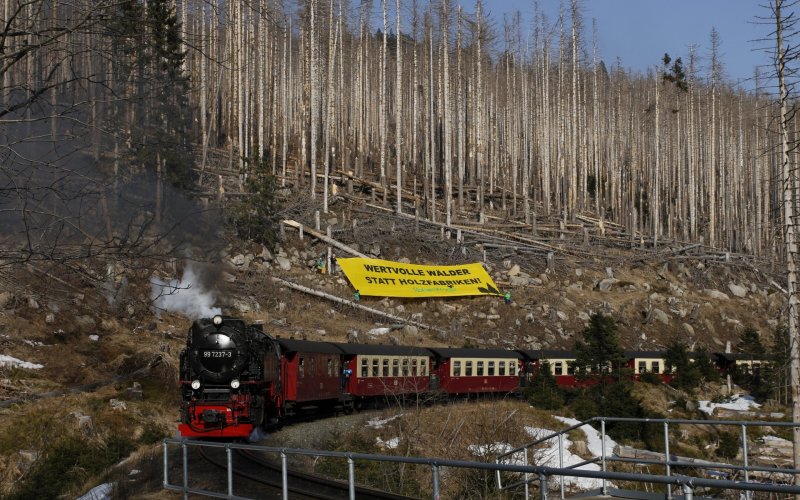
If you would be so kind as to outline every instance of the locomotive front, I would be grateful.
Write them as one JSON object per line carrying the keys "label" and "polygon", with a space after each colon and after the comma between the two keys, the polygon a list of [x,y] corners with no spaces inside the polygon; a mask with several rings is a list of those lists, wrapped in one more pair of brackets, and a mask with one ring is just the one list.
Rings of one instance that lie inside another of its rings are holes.
{"label": "locomotive front", "polygon": [[261,330],[260,325],[246,325],[243,320],[218,316],[201,319],[194,322],[189,333],[186,347],[181,353],[181,391],[182,395],[180,432],[182,436],[191,437],[243,438],[248,436],[254,428],[262,424],[265,411],[269,405],[273,388],[273,374],[265,374],[265,359],[275,355],[274,340]]}

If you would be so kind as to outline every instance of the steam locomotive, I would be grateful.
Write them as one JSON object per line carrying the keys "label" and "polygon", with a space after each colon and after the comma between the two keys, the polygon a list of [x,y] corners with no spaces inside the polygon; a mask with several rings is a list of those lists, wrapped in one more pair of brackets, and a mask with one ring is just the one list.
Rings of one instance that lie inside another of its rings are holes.
{"label": "steam locomotive", "polygon": [[[573,373],[574,355],[568,351],[560,351],[419,347],[338,343],[275,338],[265,333],[259,324],[249,325],[238,318],[216,316],[194,322],[189,332],[186,347],[180,354],[181,422],[178,430],[183,437],[245,439],[257,428],[271,421],[293,416],[301,412],[340,411],[349,412],[379,398],[401,398],[423,394],[449,396],[499,393],[504,394],[518,393],[531,377],[547,363],[558,384],[567,388],[586,384]],[[673,377],[666,369],[665,353],[658,351],[628,351],[626,355],[628,368],[638,377],[645,373],[655,374],[666,383]],[[718,353],[715,357],[721,372],[742,364],[744,369],[756,370],[760,361],[744,355]]]}

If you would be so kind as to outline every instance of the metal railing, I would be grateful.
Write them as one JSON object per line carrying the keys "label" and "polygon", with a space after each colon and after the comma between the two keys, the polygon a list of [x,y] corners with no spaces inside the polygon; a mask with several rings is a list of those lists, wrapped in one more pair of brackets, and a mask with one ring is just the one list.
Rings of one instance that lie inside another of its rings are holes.
{"label": "metal railing", "polygon": [[[540,500],[548,500],[548,480],[552,477],[562,478],[561,498],[564,498],[563,477],[591,478],[603,480],[603,494],[608,494],[607,481],[623,481],[666,485],[669,497],[673,487],[679,487],[686,500],[691,500],[697,487],[739,490],[747,492],[769,492],[795,495],[800,494],[800,486],[742,481],[708,479],[668,473],[664,475],[611,472],[606,470],[607,457],[589,460],[568,468],[563,467],[563,457],[558,468],[532,465],[520,465],[499,463],[503,458],[514,452],[525,451],[542,440],[526,445],[503,455],[494,463],[383,455],[272,447],[232,443],[216,443],[185,439],[164,439],[163,444],[163,487],[168,490],[182,492],[186,499],[190,493],[212,497],[245,500],[251,500],[246,497],[238,496],[234,492],[232,450],[248,450],[277,455],[281,460],[282,493],[284,499],[289,500],[288,456],[330,457],[342,459],[348,466],[349,499],[355,500],[355,461],[368,461],[412,464],[430,467],[432,476],[431,499],[440,500],[440,472],[443,467],[461,468],[496,472],[499,489],[506,489],[516,485],[503,486],[500,482],[501,472],[521,474],[526,479],[520,483],[525,485],[525,498],[528,498],[529,483],[538,482]],[[189,447],[221,448],[226,450],[227,464],[227,492],[217,492],[191,487],[188,454]],[[598,417],[571,426],[545,439],[549,439],[592,422],[600,421],[603,434],[606,421],[661,422],[667,425],[678,423],[697,423],[721,425],[742,425],[800,426],[800,424],[738,422],[609,418]],[[182,484],[171,484],[169,474],[169,449],[171,445],[180,447],[182,459]],[[583,470],[574,468],[598,460],[602,460],[602,471]],[[656,462],[665,466],[692,465],[669,459],[668,453],[665,462]],[[739,470],[760,470],[765,468],[730,466]],[[796,473],[793,469],[787,473]],[[636,460],[641,463],[648,461]]]}
{"label": "metal railing", "polygon": [[[517,460],[521,452],[525,466],[529,464],[529,450],[550,440],[558,439],[559,466],[563,469],[564,451],[563,436],[571,431],[596,422],[600,423],[601,455],[570,466],[567,470],[573,470],[587,464],[600,462],[602,476],[597,476],[602,482],[600,493],[607,496],[609,492],[607,481],[613,479],[607,469],[609,462],[631,463],[663,466],[665,473],[661,480],[653,482],[666,485],[666,498],[672,498],[672,486],[678,484],[670,480],[675,477],[689,478],[689,485],[713,488],[745,490],[748,500],[752,491],[789,492],[786,488],[798,489],[798,486],[789,486],[776,483],[750,483],[750,472],[768,472],[777,474],[798,475],[800,470],[771,467],[751,466],[748,459],[747,427],[800,427],[800,423],[788,422],[712,420],[658,419],[614,417],[595,417],[565,428],[527,444],[504,453],[496,458],[496,463],[500,464],[507,460]],[[740,447],[742,455],[742,465],[715,462],[697,461],[688,462],[676,459],[670,453],[670,425],[676,426],[681,424],[694,425],[732,426],[740,427]],[[606,422],[621,422],[647,424],[659,424],[663,425],[664,447],[664,460],[650,460],[642,458],[623,458],[610,455],[606,449]],[[744,481],[715,480],[696,477],[672,476],[672,467],[690,467],[698,469],[725,469],[744,472]],[[524,486],[524,498],[528,500],[529,494],[527,485],[532,479],[525,473],[522,480],[504,486],[499,469],[496,474],[498,489],[507,490]],[[560,474],[560,499],[565,499],[565,486],[564,479],[569,474]],[[635,474],[634,477],[627,477],[622,480],[637,482],[651,482],[650,480],[640,480],[644,475]],[[762,487],[773,487],[776,489],[762,489]],[[685,482],[682,486],[686,495]]]}

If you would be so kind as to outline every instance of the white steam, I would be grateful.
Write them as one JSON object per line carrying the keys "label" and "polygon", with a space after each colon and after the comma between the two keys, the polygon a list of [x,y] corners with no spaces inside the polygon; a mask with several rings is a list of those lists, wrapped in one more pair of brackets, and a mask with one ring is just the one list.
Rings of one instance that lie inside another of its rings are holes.
{"label": "white steam", "polygon": [[164,311],[181,313],[192,319],[214,316],[221,313],[221,308],[213,306],[216,298],[213,291],[204,289],[198,274],[190,264],[186,266],[182,278],[178,280],[163,281],[157,278],[151,281],[151,297],[153,305],[157,312]]}

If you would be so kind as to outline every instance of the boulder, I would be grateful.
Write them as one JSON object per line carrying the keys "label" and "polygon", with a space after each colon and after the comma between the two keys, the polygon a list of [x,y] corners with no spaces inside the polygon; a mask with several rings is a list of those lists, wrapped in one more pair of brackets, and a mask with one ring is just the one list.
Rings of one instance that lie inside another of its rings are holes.
{"label": "boulder", "polygon": [[670,316],[665,312],[655,307],[652,311],[653,318],[663,324],[668,325],[670,322]]}
{"label": "boulder", "polygon": [[507,273],[509,277],[515,277],[520,275],[520,266],[515,264],[509,269]]}
{"label": "boulder", "polygon": [[597,287],[600,291],[605,292],[610,291],[612,288],[619,280],[612,278],[605,278],[598,283]]}
{"label": "boulder", "polygon": [[717,290],[711,289],[704,289],[704,293],[710,297],[719,300],[728,300],[731,298],[726,294]]}
{"label": "boulder", "polygon": [[748,292],[747,288],[736,284],[732,282],[728,283],[728,288],[733,295],[740,298],[745,298]]}
{"label": "boulder", "polygon": [[516,287],[522,287],[530,285],[530,278],[527,278],[516,275],[511,275],[509,281],[510,285]]}
{"label": "boulder", "polygon": [[403,333],[410,336],[417,336],[419,332],[418,328],[414,325],[413,325],[408,324],[403,327]]}
{"label": "boulder", "polygon": [[683,323],[682,326],[685,332],[690,335],[693,336],[695,332],[694,333],[694,329],[690,324],[686,323]]}
{"label": "boulder", "polygon": [[260,254],[257,256],[260,258],[264,261],[272,261],[273,259],[273,255],[270,251],[266,246],[262,246],[262,250]]}
{"label": "boulder", "polygon": [[286,257],[282,256],[278,256],[275,260],[281,270],[288,271],[292,268],[291,261]]}
{"label": "boulder", "polygon": [[231,259],[231,263],[236,266],[240,266],[244,265],[245,261],[245,256],[242,254],[237,254]]}

